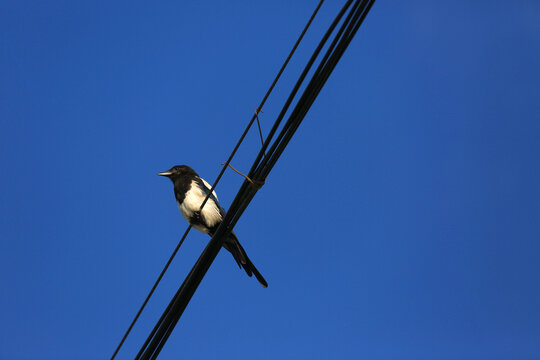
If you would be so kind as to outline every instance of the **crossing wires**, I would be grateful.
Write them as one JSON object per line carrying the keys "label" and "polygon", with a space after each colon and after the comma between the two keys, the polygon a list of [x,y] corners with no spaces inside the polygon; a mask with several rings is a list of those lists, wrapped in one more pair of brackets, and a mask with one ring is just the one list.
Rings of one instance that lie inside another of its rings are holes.
{"label": "crossing wires", "polygon": [[[262,109],[268,98],[289,62],[318,12],[324,0],[320,0],[318,4],[294,45],[279,71],[260,103],[251,119],[230,155],[226,162],[222,164],[223,167],[213,184],[211,189],[201,205],[199,211],[201,211],[219,182],[243,141],[249,131],[255,120],[257,120],[261,141],[263,138],[257,113],[262,112]],[[184,241],[193,226],[189,225],[168,260],[164,267],[135,316],[113,354],[110,360],[114,360],[119,351],[141,314],[173,260]]]}
{"label": "crossing wires", "polygon": [[[247,176],[231,205],[226,215],[201,255],[158,321],[140,350],[135,359],[140,360],[156,359],[199,285],[221,248],[223,243],[257,192],[264,184],[269,174],[299,126],[364,20],[375,0],[348,0],[332,23],[312,55],[285,103],[272,128],[256,158]],[[296,98],[299,90],[322,50],[327,44],[331,37],[331,40],[310,79],[275,139],[273,139],[291,105]],[[223,168],[227,167],[237,147]],[[250,126],[257,117],[253,116]],[[224,172],[222,169],[218,180]]]}

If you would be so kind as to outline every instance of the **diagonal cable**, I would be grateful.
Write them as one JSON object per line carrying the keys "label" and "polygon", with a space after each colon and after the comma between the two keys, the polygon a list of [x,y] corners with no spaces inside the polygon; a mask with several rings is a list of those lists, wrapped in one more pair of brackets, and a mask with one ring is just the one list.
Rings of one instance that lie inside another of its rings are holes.
{"label": "diagonal cable", "polygon": [[[219,182],[251,127],[254,121],[259,118],[257,116],[261,110],[270,94],[281,76],[312,22],[319,10],[324,0],[320,0],[317,6],[294,45],[271,85],[264,96],[251,119],[230,155],[212,186],[209,192],[201,205],[199,211],[201,211]],[[116,356],[132,329],[154,292],[188,234],[192,226],[189,225],[170,257],[138,311],[113,354],[110,360],[114,360]]]}
{"label": "diagonal cable", "polygon": [[[249,174],[252,181],[245,180],[221,223],[212,238],[175,295],[158,323],[139,352],[136,359],[141,360],[156,359],[213,261],[219,252],[224,241],[249,204],[260,187],[279,158],[335,67],[373,4],[374,0],[357,0],[351,8],[352,1],[348,1],[328,31],[332,33],[347,9],[349,12],[323,58],[279,134],[272,144],[269,151],[263,156],[265,150],[270,143],[270,139],[276,131],[286,109],[279,116],[274,125]],[[301,77],[302,82],[312,66],[313,56]],[[317,55],[328,39],[326,34],[316,51]],[[293,90],[294,96],[300,87],[298,83]],[[285,107],[289,106],[292,101],[290,97],[286,102]]]}

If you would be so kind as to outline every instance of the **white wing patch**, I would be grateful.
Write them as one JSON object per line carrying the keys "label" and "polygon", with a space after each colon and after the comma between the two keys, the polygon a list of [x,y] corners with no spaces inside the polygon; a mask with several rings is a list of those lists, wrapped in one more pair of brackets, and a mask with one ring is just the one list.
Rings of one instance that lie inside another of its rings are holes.
{"label": "white wing patch", "polygon": [[[190,189],[186,194],[183,202],[178,205],[182,216],[189,222],[194,213],[199,210],[202,203],[206,196],[206,193],[201,190],[195,180],[193,180]],[[208,233],[210,228],[214,226],[222,220],[222,217],[220,211],[220,206],[211,198],[209,198],[204,207],[201,213],[203,219],[206,226],[194,225],[194,228],[204,233]],[[205,185],[209,189],[211,188],[206,181],[201,179]],[[216,200],[218,200],[214,190],[213,194]]]}

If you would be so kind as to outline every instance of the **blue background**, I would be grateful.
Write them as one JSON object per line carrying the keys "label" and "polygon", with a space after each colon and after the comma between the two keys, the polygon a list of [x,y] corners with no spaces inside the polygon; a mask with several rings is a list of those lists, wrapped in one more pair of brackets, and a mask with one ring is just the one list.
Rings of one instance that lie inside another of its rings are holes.
{"label": "blue background", "polygon": [[[235,228],[248,253],[270,284],[266,290],[238,269],[229,253],[221,252],[162,352],[162,359],[540,359],[540,120],[539,115],[540,3],[534,0],[418,2],[378,1],[269,178]],[[0,359],[104,359],[110,356],[186,227],[176,207],[170,182],[155,175],[175,164],[189,164],[212,183],[315,6],[315,1],[247,1],[237,2],[43,1],[5,0],[0,3],[0,168],[0,286]],[[209,239],[193,230],[119,355],[119,359],[132,358]],[[343,2],[326,3],[262,114],[263,132],[267,133],[301,69]],[[260,146],[257,132],[252,130],[232,165],[246,172]],[[229,170],[217,189],[222,204],[228,208],[243,179]]]}

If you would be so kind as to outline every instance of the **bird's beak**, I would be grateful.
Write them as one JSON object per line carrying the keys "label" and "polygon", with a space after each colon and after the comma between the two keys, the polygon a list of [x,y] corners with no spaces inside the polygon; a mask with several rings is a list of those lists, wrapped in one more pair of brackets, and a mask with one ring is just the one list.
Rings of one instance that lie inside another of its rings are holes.
{"label": "bird's beak", "polygon": [[161,172],[156,175],[164,176],[168,176],[172,175],[172,172],[170,171],[164,171],[166,172]]}

